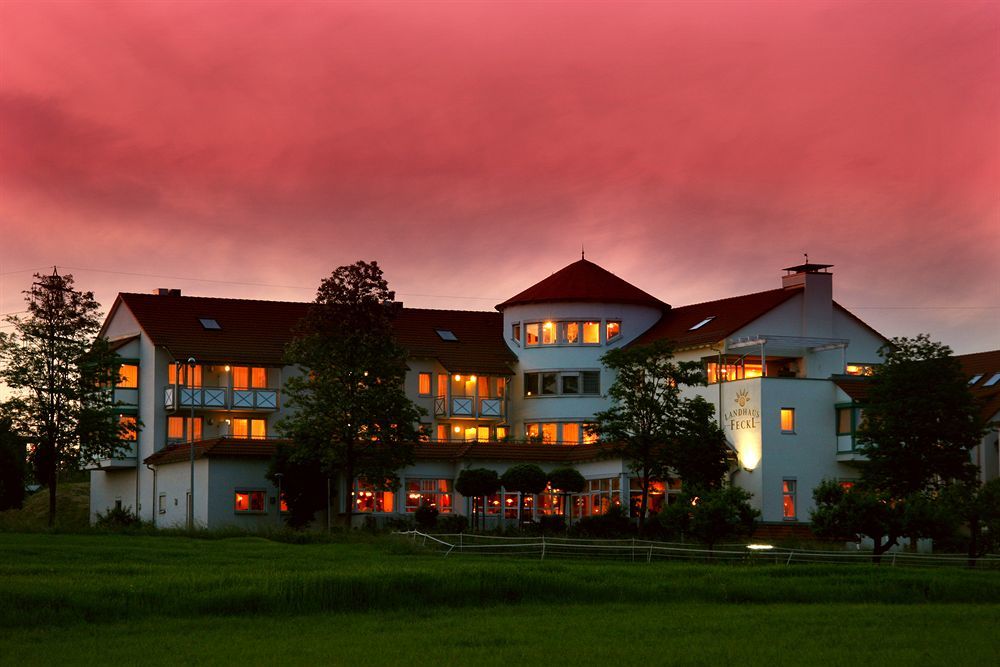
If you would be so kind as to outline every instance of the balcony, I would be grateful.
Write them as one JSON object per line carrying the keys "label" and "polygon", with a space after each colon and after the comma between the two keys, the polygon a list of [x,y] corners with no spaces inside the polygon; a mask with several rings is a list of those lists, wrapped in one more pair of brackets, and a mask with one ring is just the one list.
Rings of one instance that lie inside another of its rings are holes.
{"label": "balcony", "polygon": [[100,459],[88,465],[87,469],[115,470],[116,469],[134,469],[136,466],[136,442],[130,442],[122,445],[113,458]]}
{"label": "balcony", "polygon": [[434,398],[434,412],[436,417],[491,419],[502,419],[506,417],[505,404],[504,398],[499,396],[455,396],[449,397],[441,395]]}
{"label": "balcony", "polygon": [[223,387],[210,387],[200,388],[178,387],[171,385],[164,388],[164,406],[169,410],[194,407],[208,409],[246,411],[276,411],[279,405],[278,390],[270,388],[230,389]]}

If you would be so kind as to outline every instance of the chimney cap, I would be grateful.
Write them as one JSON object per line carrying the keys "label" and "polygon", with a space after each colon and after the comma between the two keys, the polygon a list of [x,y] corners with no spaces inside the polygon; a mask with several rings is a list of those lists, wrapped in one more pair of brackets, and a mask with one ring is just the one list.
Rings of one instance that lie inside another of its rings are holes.
{"label": "chimney cap", "polygon": [[834,265],[811,263],[807,263],[790,267],[787,267],[782,270],[792,273],[818,273],[820,272],[827,273],[826,269],[833,267]]}
{"label": "chimney cap", "polygon": [[158,288],[154,293],[160,296],[181,296],[181,290],[173,288]]}

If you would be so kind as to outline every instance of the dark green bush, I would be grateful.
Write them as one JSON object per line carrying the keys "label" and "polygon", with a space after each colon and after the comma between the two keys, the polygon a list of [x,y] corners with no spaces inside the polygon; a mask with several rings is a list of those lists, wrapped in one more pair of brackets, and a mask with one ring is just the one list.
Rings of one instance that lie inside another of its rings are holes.
{"label": "dark green bush", "polygon": [[116,530],[138,528],[142,527],[142,522],[135,513],[132,512],[131,507],[117,507],[108,509],[105,513],[97,512],[95,524],[96,528]]}
{"label": "dark green bush", "polygon": [[576,536],[590,538],[599,538],[604,539],[635,536],[633,525],[620,506],[612,506],[605,514],[583,518],[572,527],[571,533]]}
{"label": "dark green bush", "polygon": [[439,512],[436,508],[426,504],[421,504],[417,509],[414,516],[417,526],[425,530],[434,530],[437,524]]}
{"label": "dark green bush", "polygon": [[468,517],[458,514],[445,514],[437,516],[437,530],[444,533],[461,533],[468,530]]}

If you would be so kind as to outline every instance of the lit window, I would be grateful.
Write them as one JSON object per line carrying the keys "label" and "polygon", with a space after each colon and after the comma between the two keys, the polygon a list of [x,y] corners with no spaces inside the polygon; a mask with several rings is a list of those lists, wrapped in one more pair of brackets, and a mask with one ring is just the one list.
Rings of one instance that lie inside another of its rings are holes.
{"label": "lit window", "polygon": [[557,432],[557,425],[554,423],[544,423],[542,426],[542,442],[549,444],[553,443],[558,439]]}
{"label": "lit window", "polygon": [[193,432],[193,438],[196,442],[202,439],[202,417],[195,417],[192,430],[192,421],[190,417],[168,416],[168,440],[191,440],[190,434]]}
{"label": "lit window", "polygon": [[289,510],[286,493],[282,492],[280,498],[280,513],[288,513]]}
{"label": "lit window", "polygon": [[395,494],[391,491],[378,490],[369,481],[360,479],[355,481],[355,490],[353,494],[354,512],[374,513],[390,513],[394,511],[394,498]]}
{"label": "lit window", "polygon": [[521,339],[521,327],[520,323],[513,323],[512,326],[512,337],[516,342],[520,343]]}
{"label": "lit window", "polygon": [[251,439],[266,439],[266,420],[262,419],[251,419]]}
{"label": "lit window", "polygon": [[552,322],[545,322],[542,326],[542,345],[550,345],[556,342],[555,330],[555,324]]}
{"label": "lit window", "polygon": [[598,439],[598,435],[592,430],[594,426],[593,424],[583,424],[583,443],[589,445],[597,443]]}
{"label": "lit window", "polygon": [[980,373],[973,376],[970,379],[968,383],[969,385],[973,385],[977,383],[978,381],[982,379],[983,375],[983,374]]}
{"label": "lit window", "polygon": [[583,327],[583,344],[600,344],[600,326],[599,322],[584,322]]}
{"label": "lit window", "polygon": [[699,329],[707,324],[717,317],[713,315],[706,318],[700,321],[694,325],[689,328],[689,331],[693,331]]}
{"label": "lit window", "polygon": [[[178,377],[178,364],[170,364],[168,367],[168,384],[177,384],[183,386],[191,386],[192,384],[189,380],[188,373],[189,367],[185,364],[180,364],[180,373]],[[191,374],[193,381],[193,386],[197,388],[202,386],[202,365],[195,365]]]}
{"label": "lit window", "polygon": [[501,441],[505,440],[507,437],[507,426],[496,426],[496,440]]}
{"label": "lit window", "polygon": [[782,481],[782,496],[783,518],[787,520],[794,520],[796,517],[796,488],[797,482],[793,479],[787,479]]}
{"label": "lit window", "polygon": [[420,372],[418,378],[418,391],[419,395],[424,396],[430,395],[431,389],[431,373]]}
{"label": "lit window", "polygon": [[252,368],[251,377],[251,388],[267,388],[268,385],[267,380],[267,369],[256,367]]}
{"label": "lit window", "polygon": [[530,323],[525,326],[526,341],[524,342],[529,346],[539,345],[539,335],[540,323]]}
{"label": "lit window", "polygon": [[438,374],[437,379],[437,395],[440,397],[444,397],[447,395],[449,378],[448,374]]}
{"label": "lit window", "polygon": [[850,435],[853,433],[854,427],[852,419],[853,408],[837,408],[837,435]]}
{"label": "lit window", "polygon": [[115,387],[125,389],[138,388],[138,365],[134,364],[122,364],[119,368],[117,385]]}
{"label": "lit window", "polygon": [[235,512],[242,513],[265,513],[265,492],[262,490],[239,490],[235,490],[234,507]]}
{"label": "lit window", "polygon": [[123,415],[119,415],[119,432],[121,441],[134,442],[137,440],[137,419],[135,416]]}
{"label": "lit window", "polygon": [[580,326],[579,322],[568,322],[564,324],[564,334],[563,332],[564,341],[568,344],[579,344]]}
{"label": "lit window", "polygon": [[199,318],[199,320],[204,329],[209,330],[221,330],[221,325],[215,319],[211,318]]}
{"label": "lit window", "polygon": [[447,479],[406,479],[405,511],[412,514],[422,505],[435,508],[441,513],[452,513],[451,481]]}
{"label": "lit window", "polygon": [[617,321],[608,321],[606,324],[606,341],[610,342],[616,338],[621,335],[621,323]]}
{"label": "lit window", "polygon": [[478,426],[476,439],[482,442],[489,441],[490,437],[490,428],[487,426]]}
{"label": "lit window", "polygon": [[449,424],[438,424],[436,428],[436,441],[447,441],[449,438]]}
{"label": "lit window", "polygon": [[795,412],[794,408],[781,408],[780,413],[780,421],[782,433],[794,433],[795,429]]}
{"label": "lit window", "polygon": [[983,387],[990,387],[996,385],[1000,380],[1000,373],[997,373],[992,376],[984,383]]}
{"label": "lit window", "polygon": [[873,366],[864,364],[851,363],[845,366],[845,372],[847,375],[860,376],[871,376],[873,373]]}
{"label": "lit window", "polygon": [[564,423],[562,426],[562,436],[561,441],[570,444],[577,444],[580,440],[580,424],[572,423]]}
{"label": "lit window", "polygon": [[458,341],[457,337],[451,330],[437,329],[436,332],[441,339],[445,341]]}
{"label": "lit window", "polygon": [[854,487],[855,483],[853,480],[843,480],[839,482],[839,486],[846,491],[850,491]]}

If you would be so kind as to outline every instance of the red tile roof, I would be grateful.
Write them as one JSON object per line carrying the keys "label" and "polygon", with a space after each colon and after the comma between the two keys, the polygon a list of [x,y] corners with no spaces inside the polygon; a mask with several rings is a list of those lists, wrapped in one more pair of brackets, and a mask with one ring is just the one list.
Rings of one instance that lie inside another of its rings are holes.
{"label": "red tile roof", "polygon": [[[408,350],[410,356],[436,359],[451,373],[475,373],[487,375],[512,375],[511,365],[517,360],[503,339],[503,326],[502,315],[496,312],[456,311],[403,308],[394,321],[394,329],[398,342]],[[458,341],[445,341],[437,332],[438,328],[451,331]]]}
{"label": "red tile roof", "polygon": [[[214,458],[251,458],[268,459],[273,456],[275,449],[275,440],[256,440],[224,438],[194,442],[195,459],[200,459],[204,457]],[[148,457],[143,462],[147,464],[164,464],[178,462],[186,462],[190,460],[190,449],[188,443],[184,442],[169,445]]]}
{"label": "red tile roof", "polygon": [[871,378],[862,376],[851,376],[847,377],[841,377],[834,379],[834,383],[850,397],[854,401],[860,402],[866,400],[868,396],[871,384]]}
{"label": "red tile roof", "polygon": [[976,383],[970,386],[973,395],[982,402],[982,416],[985,421],[1000,420],[1000,381],[989,387],[984,386],[991,377],[1000,372],[1000,350],[984,352],[962,355],[956,355],[956,359],[960,362],[967,379],[971,379],[977,375],[983,375]]}
{"label": "red tile roof", "polygon": [[[444,442],[440,443],[415,443],[414,448],[414,458],[418,461],[435,460],[458,461],[462,460],[543,462],[568,463],[597,459],[601,456],[601,450],[595,445],[564,445],[488,442]],[[207,458],[246,458],[269,459],[274,453],[277,439],[257,440],[222,438],[194,443],[195,459]],[[169,445],[145,459],[144,464],[159,465],[190,461],[190,445],[185,442]]]}
{"label": "red tile roof", "polygon": [[[663,339],[673,341],[676,347],[696,347],[720,341],[794,296],[802,293],[801,288],[791,289],[778,289],[674,308],[665,313],[657,323],[629,345],[640,345]],[[710,321],[695,330],[690,329],[710,316]]]}
{"label": "red tile roof", "polygon": [[576,302],[644,305],[667,310],[670,306],[594,263],[582,259],[567,266],[495,307],[501,311],[510,306],[524,304],[562,302]]}
{"label": "red tile roof", "polygon": [[[125,293],[119,295],[111,314],[122,304],[133,314],[142,329],[154,344],[165,347],[175,359],[182,360],[192,357],[204,363],[239,363],[282,366],[284,346],[292,339],[294,326],[306,313],[310,304],[306,303],[166,295]],[[461,311],[402,308],[395,317],[394,328],[398,340],[412,356],[438,359],[449,372],[474,372],[484,374],[511,374],[510,366],[516,359],[502,338],[502,315],[494,312]],[[217,330],[204,329],[199,318],[213,318],[221,328]],[[437,328],[451,330],[458,341],[445,341],[436,332]]]}

